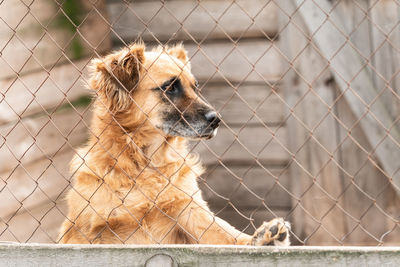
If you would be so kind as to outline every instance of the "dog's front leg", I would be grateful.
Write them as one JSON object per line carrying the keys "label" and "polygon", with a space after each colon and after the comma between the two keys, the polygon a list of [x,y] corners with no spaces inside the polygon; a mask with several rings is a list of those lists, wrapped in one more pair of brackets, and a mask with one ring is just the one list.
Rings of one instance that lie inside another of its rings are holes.
{"label": "dog's front leg", "polygon": [[200,244],[224,244],[247,245],[268,245],[287,246],[290,244],[289,239],[289,234],[290,224],[281,218],[276,218],[268,222],[264,222],[255,232],[252,236],[246,234],[241,232],[222,219],[217,217],[206,207],[195,204],[191,204],[179,217],[179,223],[182,228],[186,232]]}

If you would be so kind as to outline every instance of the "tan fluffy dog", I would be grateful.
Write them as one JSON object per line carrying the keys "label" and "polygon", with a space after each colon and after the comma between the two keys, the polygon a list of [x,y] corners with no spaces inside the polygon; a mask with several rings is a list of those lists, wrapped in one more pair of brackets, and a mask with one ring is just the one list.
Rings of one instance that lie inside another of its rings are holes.
{"label": "tan fluffy dog", "polygon": [[180,45],[166,49],[159,48],[147,53],[143,44],[134,44],[129,47],[113,53],[101,59],[93,60],[90,86],[96,93],[89,141],[72,161],[73,185],[67,196],[69,214],[61,229],[60,243],[131,243],[140,244],[163,243],[176,243],[278,245],[289,245],[288,223],[279,218],[266,222],[251,236],[242,233],[223,220],[214,216],[203,199],[196,180],[203,171],[201,165],[195,157],[187,152],[187,138],[209,138],[215,135],[219,122],[217,115],[198,95],[196,81],[191,73],[186,51]]}

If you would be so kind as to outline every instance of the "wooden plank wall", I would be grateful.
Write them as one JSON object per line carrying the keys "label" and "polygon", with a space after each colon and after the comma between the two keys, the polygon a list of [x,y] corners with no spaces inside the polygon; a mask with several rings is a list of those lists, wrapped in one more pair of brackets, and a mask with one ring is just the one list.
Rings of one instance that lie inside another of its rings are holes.
{"label": "wooden plank wall", "polygon": [[290,183],[288,174],[285,168],[288,161],[286,128],[279,80],[282,74],[281,63],[283,57],[276,48],[279,42],[277,38],[278,26],[277,17],[279,10],[274,3],[260,0],[247,1],[243,0],[236,1],[220,0],[192,1],[174,0],[162,2],[157,0],[149,1],[134,1],[128,5],[119,1],[110,1],[108,9],[115,33],[113,38],[115,48],[140,38],[149,46],[182,42],[189,52],[191,59],[192,71],[200,83],[202,94],[222,115],[223,123],[216,137],[210,140],[193,143],[194,148],[207,168],[207,172],[200,180],[201,187],[211,207],[218,215],[239,228],[250,233],[254,231],[251,222],[257,226],[264,220],[268,220],[276,216],[287,216],[291,207],[290,194],[286,191]]}
{"label": "wooden plank wall", "polygon": [[[369,133],[362,130],[360,126],[360,120],[353,114],[345,95],[341,93],[331,73],[339,70],[332,69],[327,59],[332,62],[335,55],[324,55],[315,43],[310,42],[311,34],[300,12],[292,14],[297,7],[294,1],[287,1],[283,7],[291,16],[289,25],[281,34],[281,45],[283,53],[292,61],[293,65],[285,64],[289,71],[284,79],[285,97],[289,105],[288,114],[289,147],[294,153],[294,160],[290,165],[291,176],[296,178],[296,183],[292,183],[294,214],[294,223],[301,240],[307,245],[334,245],[338,243],[348,245],[389,245],[398,244],[400,233],[396,223],[399,213],[399,198],[390,180],[383,173],[379,161],[366,137]],[[390,113],[396,114],[391,110],[399,107],[398,95],[394,94],[388,86],[396,89],[395,81],[398,71],[396,59],[398,55],[394,48],[400,45],[393,40],[391,45],[380,36],[380,46],[377,48],[375,38],[376,25],[383,19],[387,19],[385,26],[390,31],[398,21],[399,16],[392,14],[395,3],[391,1],[356,1],[341,1],[331,4],[336,6],[334,11],[341,16],[341,20],[328,22],[320,28],[329,27],[334,23],[342,31],[351,35],[351,40],[361,55],[361,62],[371,61],[371,65],[366,65],[366,69],[373,78],[377,97],[384,90],[382,96]],[[383,53],[388,61],[394,60],[393,64],[381,64]],[[281,17],[281,24],[286,25],[289,19],[286,15]],[[382,77],[391,77],[390,82],[382,84]],[[390,39],[397,38],[395,33]],[[375,7],[369,10],[373,2]],[[345,52],[338,50],[338,54]],[[393,96],[384,98],[389,94]]]}
{"label": "wooden plank wall", "polygon": [[42,1],[17,1],[12,0],[1,3],[0,16],[5,25],[0,28],[1,63],[0,86],[1,97],[0,102],[0,187],[0,241],[37,242],[53,242],[57,239],[58,229],[64,217],[65,208],[60,201],[69,184],[70,176],[68,166],[75,148],[86,140],[88,123],[90,114],[86,107],[88,100],[84,77],[87,72],[86,67],[93,56],[109,50],[111,46],[108,25],[99,14],[104,14],[105,6],[103,1],[96,1],[97,14],[89,1],[83,1],[78,16],[80,24],[78,35],[69,29],[56,2]]}

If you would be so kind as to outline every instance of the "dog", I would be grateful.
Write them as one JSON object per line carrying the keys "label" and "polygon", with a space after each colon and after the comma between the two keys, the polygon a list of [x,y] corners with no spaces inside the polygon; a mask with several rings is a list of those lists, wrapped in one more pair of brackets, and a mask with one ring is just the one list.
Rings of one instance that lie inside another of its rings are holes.
{"label": "dog", "polygon": [[188,153],[187,144],[190,139],[208,139],[216,134],[220,121],[218,114],[200,96],[196,80],[192,74],[187,52],[182,45],[154,49],[146,52],[144,43],[136,43],[98,59],[92,60],[89,86],[95,93],[89,140],[85,146],[78,150],[71,163],[71,170],[73,174],[73,185],[66,197],[68,208],[68,215],[60,230],[60,243],[84,243],[177,244],[225,244],[248,245],[273,245],[286,246],[290,244],[289,237],[290,224],[281,218],[276,218],[261,225],[252,236],[241,232],[212,213],[203,199],[196,180],[204,171],[196,155]]}

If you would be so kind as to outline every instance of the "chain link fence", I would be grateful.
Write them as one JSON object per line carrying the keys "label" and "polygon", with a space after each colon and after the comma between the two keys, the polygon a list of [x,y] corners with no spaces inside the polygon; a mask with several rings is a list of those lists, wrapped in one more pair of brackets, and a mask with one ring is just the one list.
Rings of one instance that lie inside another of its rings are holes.
{"label": "chain link fence", "polygon": [[[91,135],[99,138],[90,121],[97,104],[85,87],[90,87],[88,68],[92,59],[101,58],[112,50],[127,47],[133,42],[145,42],[148,51],[153,47],[167,48],[182,41],[188,51],[192,72],[199,82],[199,95],[207,100],[222,117],[219,133],[211,139],[191,141],[189,150],[199,154],[206,171],[197,179],[202,195],[215,215],[250,235],[264,222],[279,216],[292,223],[291,244],[308,245],[398,245],[400,241],[399,217],[400,213],[400,87],[400,2],[395,0],[319,1],[307,0],[263,1],[259,0],[149,1],[59,0],[49,1],[27,0],[2,0],[0,4],[0,85],[0,132],[2,139],[0,143],[0,241],[59,243],[64,234],[59,232],[65,219],[74,224],[76,218],[69,218],[65,194],[74,189],[73,176],[87,165],[78,150]],[[69,163],[74,156],[82,159],[82,164],[70,170]],[[142,168],[154,169],[169,182],[170,177],[150,164]],[[158,244],[164,241],[156,238],[151,241]],[[89,203],[79,212],[91,208]],[[182,192],[192,197],[194,192]],[[188,160],[189,154],[179,156]],[[113,168],[123,168],[117,164]]]}

